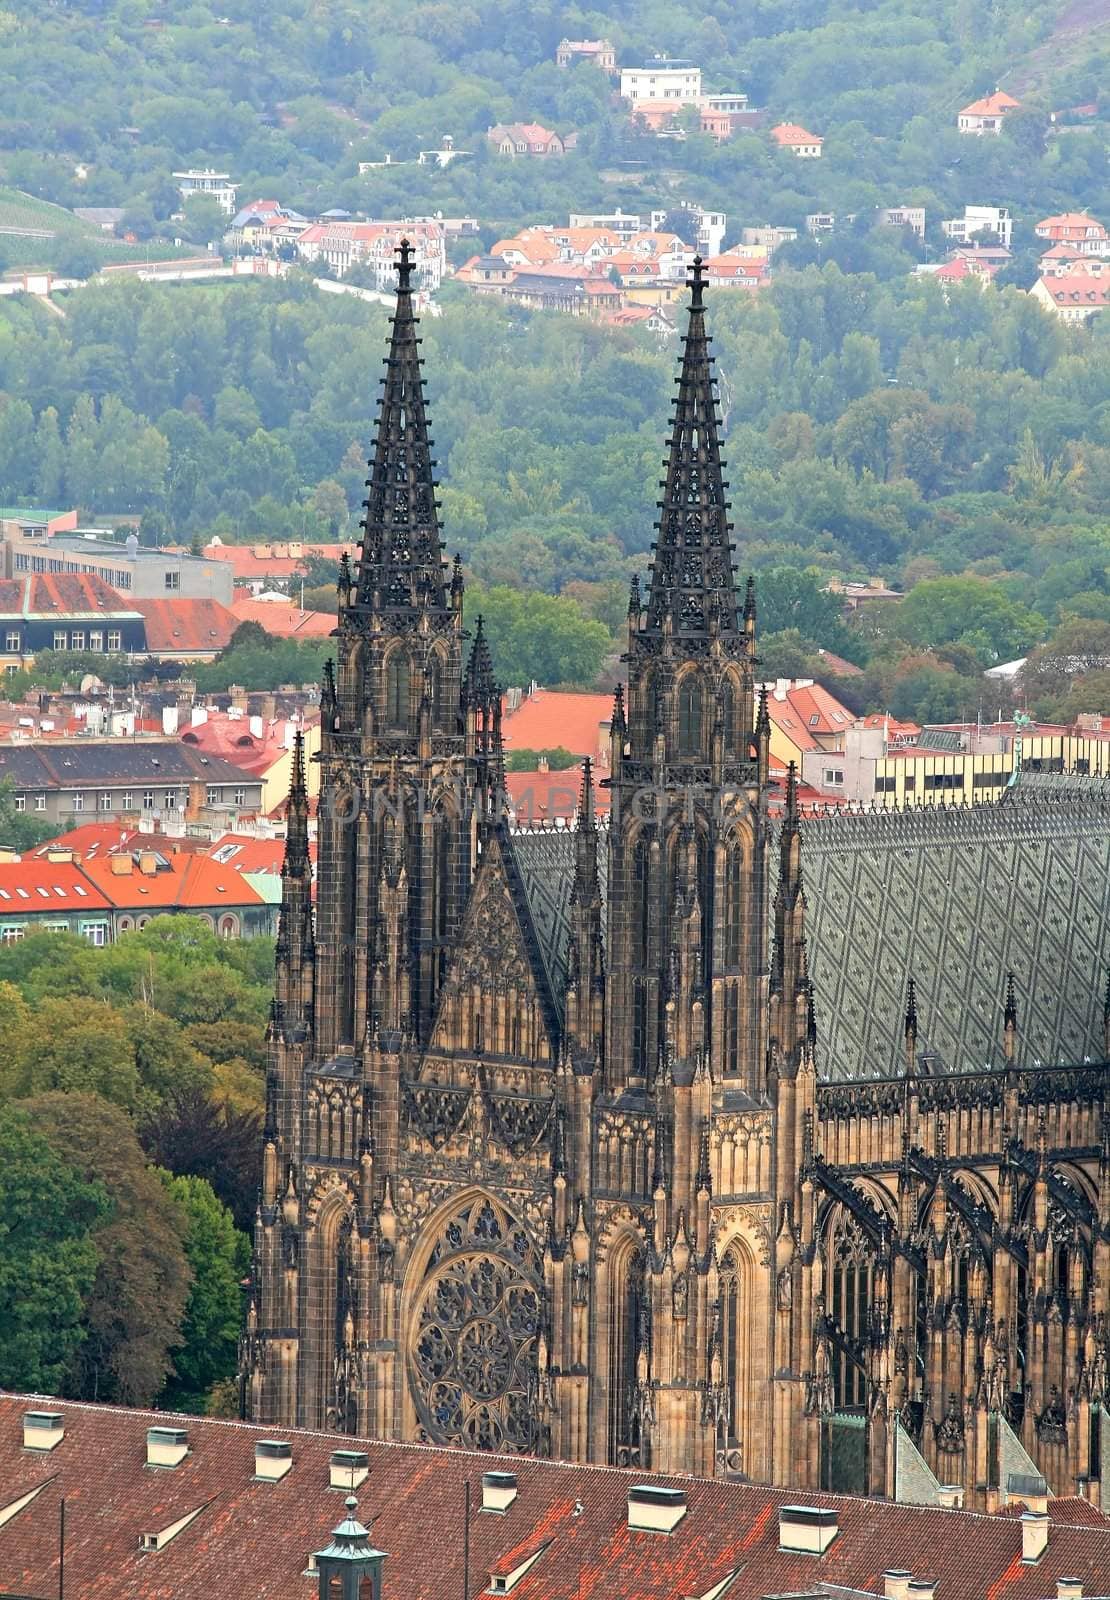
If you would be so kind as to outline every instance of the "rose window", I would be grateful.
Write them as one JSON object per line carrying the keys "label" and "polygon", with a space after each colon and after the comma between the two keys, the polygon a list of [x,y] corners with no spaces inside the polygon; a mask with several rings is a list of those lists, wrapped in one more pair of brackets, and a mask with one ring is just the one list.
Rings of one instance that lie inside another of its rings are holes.
{"label": "rose window", "polygon": [[422,1439],[483,1449],[529,1451],[536,1445],[536,1347],[542,1316],[541,1262],[525,1230],[491,1199],[479,1196],[464,1213],[453,1216],[441,1228],[416,1300],[413,1337],[409,1357],[409,1373]]}

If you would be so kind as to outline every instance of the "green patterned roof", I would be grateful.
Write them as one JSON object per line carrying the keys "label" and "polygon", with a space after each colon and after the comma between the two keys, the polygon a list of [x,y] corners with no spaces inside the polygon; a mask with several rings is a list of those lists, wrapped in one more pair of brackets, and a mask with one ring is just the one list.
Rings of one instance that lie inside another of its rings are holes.
{"label": "green patterned roof", "polygon": [[[1005,974],[1013,970],[1018,998],[1020,1060],[1026,1065],[1101,1059],[1103,990],[1110,951],[1110,783],[1097,778],[1028,774],[997,805],[813,817],[803,823],[803,859],[809,949],[819,1028],[819,1070],[826,1079],[885,1077],[901,1070],[905,990],[911,972],[916,981],[919,1050],[935,1071],[976,1070],[1000,1058]],[[516,835],[517,855],[554,991],[562,999],[573,848],[571,831],[547,830]]]}

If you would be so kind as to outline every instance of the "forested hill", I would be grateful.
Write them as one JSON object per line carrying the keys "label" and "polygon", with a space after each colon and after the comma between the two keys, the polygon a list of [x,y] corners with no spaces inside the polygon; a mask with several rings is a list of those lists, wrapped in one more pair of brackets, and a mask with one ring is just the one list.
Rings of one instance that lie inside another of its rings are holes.
{"label": "forested hill", "polygon": [[[1004,82],[1052,38],[1064,0],[750,0],[613,0],[592,9],[546,0],[466,0],[406,5],[388,0],[21,0],[0,11],[5,90],[0,113],[0,177],[18,189],[68,205],[130,205],[164,218],[177,202],[169,174],[190,163],[228,167],[244,195],[273,194],[310,212],[331,205],[372,212],[465,209],[506,224],[601,203],[643,202],[662,180],[697,176],[698,199],[724,206],[739,219],[797,223],[809,208],[924,202],[941,216],[967,201],[1052,206],[1096,205],[1105,182],[1104,142],[1077,134],[1043,141],[1047,110],[1094,99],[1110,76],[1110,50],[1093,36],[1081,64],[1045,84],[1006,140],[958,140],[954,113],[971,97]],[[634,136],[602,73],[588,66],[560,72],[552,57],[561,36],[609,36],[624,63],[664,51],[702,64],[708,88],[742,90],[774,116],[800,120],[826,137],[824,162],[798,164],[749,134],[719,148],[699,134],[680,144]],[[488,157],[482,133],[493,121],[534,119],[581,134],[575,154],[544,169]],[[445,171],[413,167],[358,176],[359,161],[406,160],[448,133],[476,156]]]}

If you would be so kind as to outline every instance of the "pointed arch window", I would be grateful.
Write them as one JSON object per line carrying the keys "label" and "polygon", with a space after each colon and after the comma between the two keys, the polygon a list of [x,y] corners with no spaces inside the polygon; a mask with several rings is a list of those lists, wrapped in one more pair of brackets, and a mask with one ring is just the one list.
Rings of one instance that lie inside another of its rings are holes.
{"label": "pointed arch window", "polygon": [[634,1074],[646,1078],[648,1074],[648,1017],[646,980],[642,978],[634,978],[633,1007],[632,1069]]}
{"label": "pointed arch window", "polygon": [[637,842],[634,853],[633,916],[634,963],[641,967],[646,965],[648,958],[650,927],[650,843],[646,837],[641,837]]}
{"label": "pointed arch window", "polygon": [[410,665],[407,655],[399,649],[390,656],[387,668],[386,722],[390,729],[408,730],[410,717]]}
{"label": "pointed arch window", "polygon": [[642,1456],[637,1400],[637,1359],[646,1310],[643,1292],[643,1257],[638,1249],[632,1248],[622,1253],[613,1263],[609,1289],[610,1313],[608,1452],[610,1463],[623,1466],[648,1465]]}
{"label": "pointed arch window", "polygon": [[743,1329],[741,1321],[742,1301],[741,1295],[742,1269],[738,1248],[734,1244],[725,1254],[720,1270],[719,1289],[721,1356],[722,1365],[721,1378],[729,1400],[728,1441],[735,1444],[739,1434],[741,1362],[741,1341]]}
{"label": "pointed arch window", "polygon": [[727,1076],[734,1077],[739,1076],[740,1066],[739,1033],[739,995],[736,981],[731,981],[725,991],[725,1071]]}
{"label": "pointed arch window", "polygon": [[703,726],[704,714],[702,685],[695,676],[687,676],[680,685],[678,701],[678,753],[683,756],[700,755],[703,751]]}
{"label": "pointed arch window", "polygon": [[726,965],[733,967],[740,965],[741,953],[744,862],[742,849],[738,843],[733,843],[728,850],[725,866],[725,925],[724,954]]}
{"label": "pointed arch window", "polygon": [[431,658],[429,672],[430,679],[429,691],[432,713],[432,720],[435,727],[442,729],[444,725],[446,696],[445,691],[445,667],[442,657],[436,653]]}
{"label": "pointed arch window", "polygon": [[736,699],[734,682],[730,676],[726,676],[721,686],[719,704],[724,752],[726,756],[732,753],[736,746],[735,717]]}
{"label": "pointed arch window", "polygon": [[833,1225],[829,1241],[830,1292],[829,1315],[841,1337],[835,1342],[833,1358],[833,1387],[836,1406],[846,1408],[860,1408],[866,1404],[866,1375],[862,1357],[868,1329],[868,1314],[873,1298],[873,1259],[871,1250],[862,1228],[850,1215],[840,1211]]}

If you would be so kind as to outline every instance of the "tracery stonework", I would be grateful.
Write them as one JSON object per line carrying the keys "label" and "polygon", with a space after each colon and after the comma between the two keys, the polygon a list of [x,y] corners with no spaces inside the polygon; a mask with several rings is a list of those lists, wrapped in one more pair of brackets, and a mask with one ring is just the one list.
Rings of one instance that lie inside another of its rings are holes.
{"label": "tracery stonework", "polygon": [[[768,715],[757,691],[755,586],[736,592],[700,271],[695,270],[649,586],[630,595],[626,685],[614,697],[606,769],[611,818],[597,825],[592,764],[585,763],[577,828],[514,833],[504,816],[501,699],[483,626],[463,635],[463,570],[444,561],[407,260],[403,255],[358,567],[340,567],[336,659],[323,676],[315,905],[302,748],[294,759],[269,1052],[261,1195],[241,1367],[243,1409],[258,1421],[463,1446],[896,1495],[900,1461],[917,1482],[961,1483],[968,1507],[997,1504],[1009,1464],[1031,1457],[1054,1492],[1110,1500],[1110,1004],[1094,971],[1110,949],[1110,797],[1087,780],[1025,780],[999,807],[802,823],[792,778],[772,823]],[[920,1023],[908,951],[932,949]],[[1018,1026],[1022,987],[1029,991],[1030,1048]]]}
{"label": "tracery stonework", "polygon": [[419,1439],[496,1450],[532,1450],[536,1442],[537,1340],[541,1325],[542,1265],[524,1229],[490,1198],[481,1198],[442,1225],[413,1306],[409,1376],[419,1421]]}

